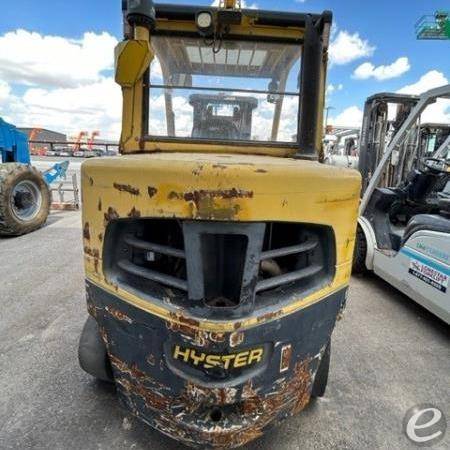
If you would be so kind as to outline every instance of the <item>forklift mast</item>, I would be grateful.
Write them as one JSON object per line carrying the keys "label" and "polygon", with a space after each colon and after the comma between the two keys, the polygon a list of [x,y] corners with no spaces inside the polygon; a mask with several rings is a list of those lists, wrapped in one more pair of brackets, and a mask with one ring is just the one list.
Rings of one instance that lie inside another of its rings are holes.
{"label": "forklift mast", "polygon": [[[359,170],[363,178],[363,193],[367,187],[374,172],[383,156],[387,145],[390,139],[401,127],[413,108],[419,102],[419,97],[411,95],[406,95],[390,93],[379,93],[368,98],[365,102],[359,154]],[[405,165],[409,166],[411,153],[416,143],[417,133],[410,131],[406,143],[402,144],[407,146],[409,150],[405,152],[401,152],[402,156],[402,160],[389,165],[383,175],[380,185],[387,186],[395,186],[399,180],[402,180],[405,173],[409,171]],[[389,120],[388,113],[390,104],[397,105],[397,111],[393,120]]]}

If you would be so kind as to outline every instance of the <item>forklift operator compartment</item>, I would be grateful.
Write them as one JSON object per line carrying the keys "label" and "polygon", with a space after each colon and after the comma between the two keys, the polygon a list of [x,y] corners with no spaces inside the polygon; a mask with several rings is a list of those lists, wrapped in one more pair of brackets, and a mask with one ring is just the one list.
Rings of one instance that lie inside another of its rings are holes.
{"label": "forklift operator compartment", "polygon": [[[297,134],[298,121],[291,118],[298,116],[299,106],[300,58],[302,46],[293,44],[223,39],[215,43],[200,37],[188,39],[174,36],[156,36],[151,38],[155,52],[155,59],[151,67],[150,100],[149,111],[150,135],[180,138],[190,136],[193,128],[193,116],[189,98],[201,94],[223,99],[231,108],[222,107],[221,115],[231,115],[240,113],[239,101],[250,95],[255,99],[254,115],[255,119],[251,135],[246,137],[232,136],[218,132],[208,137],[217,141],[226,140],[236,140],[292,143]],[[235,104],[230,104],[229,98],[234,98]],[[211,110],[217,110],[212,102]],[[215,120],[211,111],[210,120]]]}

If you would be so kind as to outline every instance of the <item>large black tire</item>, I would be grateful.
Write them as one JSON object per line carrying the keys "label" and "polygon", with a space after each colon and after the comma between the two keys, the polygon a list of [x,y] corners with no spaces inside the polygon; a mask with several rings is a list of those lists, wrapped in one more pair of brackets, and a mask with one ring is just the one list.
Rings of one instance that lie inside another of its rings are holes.
{"label": "large black tire", "polygon": [[358,224],[353,260],[353,265],[352,270],[354,274],[362,274],[367,273],[366,261],[367,253],[367,241],[364,233],[361,227]]}
{"label": "large black tire", "polygon": [[0,235],[9,236],[17,236],[29,233],[36,230],[44,225],[49,215],[51,201],[50,198],[50,191],[41,173],[33,167],[27,164],[11,163],[0,164]]}
{"label": "large black tire", "polygon": [[113,373],[105,344],[101,336],[97,322],[93,317],[89,316],[85,323],[80,339],[79,344],[78,353],[79,363],[82,369],[89,374],[98,379],[107,382],[114,382]]}
{"label": "large black tire", "polygon": [[330,366],[331,344],[331,340],[330,340],[322,357],[319,367],[317,371],[312,390],[311,397],[315,398],[324,396],[326,389],[328,381],[329,371]]}

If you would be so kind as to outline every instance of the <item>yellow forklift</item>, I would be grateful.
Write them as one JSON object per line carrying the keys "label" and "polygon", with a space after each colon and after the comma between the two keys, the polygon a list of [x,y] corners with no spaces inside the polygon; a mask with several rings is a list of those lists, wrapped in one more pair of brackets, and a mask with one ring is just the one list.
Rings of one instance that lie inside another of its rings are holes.
{"label": "yellow forklift", "polygon": [[[81,367],[96,378],[115,383],[121,403],[144,422],[184,444],[205,448],[236,448],[262,435],[270,426],[302,410],[312,398],[324,395],[330,362],[331,335],[337,318],[344,309],[352,266],[361,182],[359,172],[319,164],[328,46],[332,13],[312,14],[241,9],[237,1],[223,1],[218,8],[179,5],[155,4],[149,0],[124,1],[125,39],[116,48],[116,80],[123,90],[123,119],[119,158],[92,159],[82,165],[84,255],[85,259],[88,318],[80,340],[79,357]],[[219,133],[193,134],[193,109],[189,102],[194,94],[255,98],[250,133]]]}

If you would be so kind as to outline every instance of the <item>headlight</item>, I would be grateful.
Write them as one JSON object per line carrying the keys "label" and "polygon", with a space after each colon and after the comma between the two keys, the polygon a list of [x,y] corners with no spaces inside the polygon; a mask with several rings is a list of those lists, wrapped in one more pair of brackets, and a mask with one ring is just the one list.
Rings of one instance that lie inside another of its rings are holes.
{"label": "headlight", "polygon": [[208,11],[202,11],[197,14],[196,21],[197,26],[201,34],[206,35],[211,33],[213,28],[213,20],[212,13]]}

